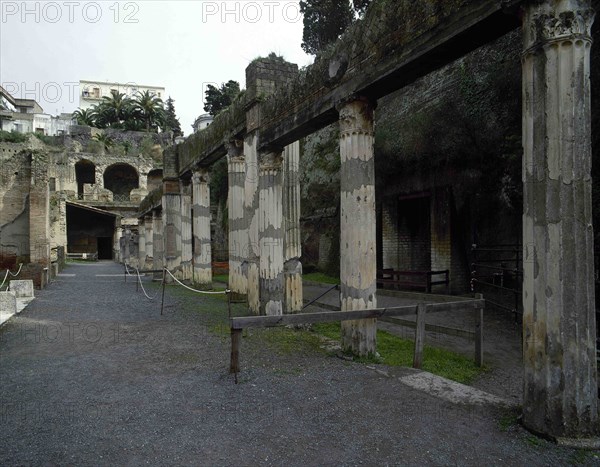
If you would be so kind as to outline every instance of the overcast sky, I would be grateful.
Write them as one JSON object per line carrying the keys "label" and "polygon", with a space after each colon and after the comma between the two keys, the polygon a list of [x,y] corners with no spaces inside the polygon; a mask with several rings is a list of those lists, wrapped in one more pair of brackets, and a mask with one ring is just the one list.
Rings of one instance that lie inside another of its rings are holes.
{"label": "overcast sky", "polygon": [[108,81],[165,87],[167,95],[175,98],[175,108],[185,135],[190,134],[193,121],[203,110],[204,89],[207,83],[219,84],[234,78],[245,88],[245,69],[249,62],[258,56],[265,56],[272,51],[301,66],[311,63],[313,59],[301,50],[302,22],[297,0],[252,1],[164,0],[110,1],[50,1],[28,2],[0,0],[2,16],[0,20],[0,84],[16,97],[36,99],[48,114],[74,111],[79,105],[79,80]]}

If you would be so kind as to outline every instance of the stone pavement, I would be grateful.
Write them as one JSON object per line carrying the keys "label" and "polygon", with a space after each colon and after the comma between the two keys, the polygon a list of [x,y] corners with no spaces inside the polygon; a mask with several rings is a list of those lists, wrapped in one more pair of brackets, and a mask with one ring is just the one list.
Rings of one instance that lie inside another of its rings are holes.
{"label": "stone pavement", "polygon": [[[578,459],[591,465],[599,459],[534,438],[517,425],[506,424],[506,412],[485,400],[471,403],[433,395],[415,387],[419,371],[351,363],[309,347],[290,351],[271,345],[268,333],[250,333],[243,339],[241,383],[236,386],[228,373],[229,341],[227,334],[213,328],[212,310],[219,299],[191,296],[168,289],[166,314],[160,316],[160,302],[145,299],[131,280],[124,284],[121,267],[112,263],[72,264],[51,285],[38,293],[35,301],[0,329],[0,465],[359,465],[559,465]],[[430,379],[440,396],[448,396],[442,381]],[[159,289],[147,280],[146,285],[152,297]]]}

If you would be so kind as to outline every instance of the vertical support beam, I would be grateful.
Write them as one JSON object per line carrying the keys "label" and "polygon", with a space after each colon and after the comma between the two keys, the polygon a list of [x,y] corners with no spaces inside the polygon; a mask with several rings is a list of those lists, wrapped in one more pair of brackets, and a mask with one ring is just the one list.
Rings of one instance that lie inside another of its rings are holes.
{"label": "vertical support beam", "polygon": [[200,284],[205,287],[212,287],[211,231],[210,224],[211,220],[210,205],[210,182],[208,169],[199,169],[193,172],[192,180],[193,202],[193,225],[194,247],[194,282]]}
{"label": "vertical support beam", "polygon": [[589,0],[549,0],[541,2],[529,2],[524,5],[523,102],[523,173],[524,191],[523,240],[524,251],[523,318],[524,384],[523,422],[530,430],[555,438],[573,438],[590,436],[598,432],[598,403],[592,218],[590,61],[591,31],[594,14]]}
{"label": "vertical support beam", "polygon": [[284,313],[296,313],[301,311],[303,306],[302,272],[301,255],[300,216],[300,194],[299,167],[300,145],[298,141],[284,148],[283,166],[284,176],[284,202],[283,206],[284,228],[284,249],[285,308]]}
{"label": "vertical support beam", "polygon": [[[340,257],[341,303],[342,311],[376,308],[376,219],[373,139],[373,107],[367,99],[359,98],[343,103],[339,108],[340,129],[341,183]],[[342,322],[342,348],[358,355],[368,355],[376,352],[376,318]]]}
{"label": "vertical support beam", "polygon": [[284,263],[283,256],[284,252],[283,209],[283,195],[282,150],[261,153],[259,160],[259,234],[260,260],[259,275],[260,297],[260,314],[265,315],[283,315],[284,287]]}
{"label": "vertical support beam", "polygon": [[144,217],[145,235],[145,256],[142,263],[140,265],[141,268],[148,269],[153,269],[152,264],[154,253],[153,243],[154,239],[153,228],[153,218],[151,214]]}
{"label": "vertical support beam", "polygon": [[228,179],[228,219],[229,233],[228,237],[229,247],[229,287],[237,301],[247,294],[248,281],[242,267],[244,255],[248,250],[248,228],[245,222],[244,207],[244,196],[246,172],[242,141],[237,140],[227,143]]}
{"label": "vertical support beam", "polygon": [[177,270],[181,264],[181,198],[179,180],[164,179],[163,185],[164,191],[162,199],[164,232],[164,249],[165,265],[174,275],[178,275]]}
{"label": "vertical support beam", "polygon": [[[161,270],[164,265],[164,246],[163,231],[162,210],[156,208],[153,212],[153,257],[152,270]],[[160,273],[154,273],[154,279],[162,279],[163,275],[161,271]]]}
{"label": "vertical support beam", "polygon": [[193,255],[192,244],[192,196],[190,183],[188,179],[187,181],[182,181],[181,186],[181,256],[182,278],[188,280],[192,280],[193,276],[192,255]]}
{"label": "vertical support beam", "polygon": [[245,164],[244,205],[245,213],[245,223],[248,227],[248,234],[247,243],[242,246],[242,256],[246,258],[242,266],[247,278],[247,288],[248,306],[251,312],[255,314],[260,314],[259,283],[259,190],[258,181],[259,177],[258,166],[256,133],[251,133],[245,136],[244,144]]}

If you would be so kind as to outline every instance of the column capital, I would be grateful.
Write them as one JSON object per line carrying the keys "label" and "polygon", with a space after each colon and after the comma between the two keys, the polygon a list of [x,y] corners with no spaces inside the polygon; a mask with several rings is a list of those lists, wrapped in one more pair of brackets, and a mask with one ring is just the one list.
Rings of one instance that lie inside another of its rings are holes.
{"label": "column capital", "polygon": [[193,173],[192,178],[192,182],[194,185],[202,183],[209,183],[210,181],[210,168],[201,167],[194,170]]}
{"label": "column capital", "polygon": [[595,16],[589,0],[567,0],[559,2],[545,2],[524,7],[523,29],[524,33],[524,49],[526,54],[534,51],[539,47],[556,42],[583,40],[592,43],[591,30]]}
{"label": "column capital", "polygon": [[224,144],[227,152],[227,157],[235,157],[239,155],[239,153],[243,152],[243,148],[244,140],[235,138],[233,139],[227,139]]}
{"label": "column capital", "polygon": [[283,162],[283,149],[275,148],[269,148],[264,151],[260,152],[258,156],[259,162],[259,166],[261,170],[281,170]]}
{"label": "column capital", "polygon": [[339,113],[340,134],[343,136],[354,133],[359,133],[373,135],[374,106],[371,100],[364,96],[353,96],[335,105]]}

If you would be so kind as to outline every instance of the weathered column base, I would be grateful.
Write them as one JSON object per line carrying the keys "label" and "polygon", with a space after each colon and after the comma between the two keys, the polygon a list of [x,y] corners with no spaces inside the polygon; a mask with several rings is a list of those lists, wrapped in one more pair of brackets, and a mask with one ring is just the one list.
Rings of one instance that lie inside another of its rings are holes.
{"label": "weathered column base", "polygon": [[259,280],[259,271],[258,262],[248,261],[247,266],[248,287],[248,291],[247,298],[249,310],[254,314],[259,315],[260,313],[260,303]]}
{"label": "weathered column base", "polygon": [[287,314],[299,313],[303,309],[303,299],[302,264],[298,259],[294,259],[285,262],[284,267],[285,295],[284,312]]}

